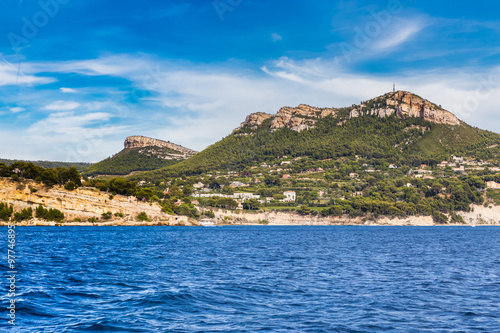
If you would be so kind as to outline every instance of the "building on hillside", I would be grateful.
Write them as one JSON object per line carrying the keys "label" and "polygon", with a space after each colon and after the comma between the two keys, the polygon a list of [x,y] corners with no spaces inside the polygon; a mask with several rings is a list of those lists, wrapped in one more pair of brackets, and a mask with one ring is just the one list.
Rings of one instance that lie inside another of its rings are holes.
{"label": "building on hillside", "polygon": [[284,174],[282,177],[282,179],[288,179],[293,177],[289,174]]}
{"label": "building on hillside", "polygon": [[204,184],[201,182],[199,182],[195,184],[194,183],[193,188],[198,189],[204,188]]}
{"label": "building on hillside", "polygon": [[260,195],[254,195],[253,193],[237,192],[239,193],[235,193],[231,196],[234,197],[232,198],[245,200],[252,199],[260,199]]}
{"label": "building on hillside", "polygon": [[498,183],[494,181],[490,181],[486,182],[486,188],[489,189],[500,189],[500,183]]}
{"label": "building on hillside", "polygon": [[283,199],[283,202],[295,202],[296,198],[296,192],[294,191],[287,191],[283,192],[283,194],[286,198]]}

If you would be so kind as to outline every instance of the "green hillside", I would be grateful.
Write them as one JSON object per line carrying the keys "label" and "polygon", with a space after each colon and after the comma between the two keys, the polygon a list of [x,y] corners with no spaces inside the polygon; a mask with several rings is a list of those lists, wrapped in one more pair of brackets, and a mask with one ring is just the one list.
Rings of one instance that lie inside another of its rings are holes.
{"label": "green hillside", "polygon": [[143,147],[139,148],[135,148],[125,149],[113,156],[97,163],[92,165],[83,171],[83,174],[87,176],[104,175],[127,175],[135,171],[146,171],[158,169],[175,164],[182,160],[173,158],[178,152],[172,149],[165,147]]}
{"label": "green hillside", "polygon": [[383,118],[368,115],[347,120],[342,125],[338,124],[342,116],[338,115],[319,119],[313,129],[296,132],[286,128],[273,131],[269,130],[269,118],[256,129],[245,127],[228,136],[196,155],[182,162],[168,167],[134,176],[133,179],[155,180],[174,176],[199,174],[215,170],[240,170],[264,163],[272,163],[283,156],[292,157],[309,157],[309,161],[343,157],[354,160],[356,156],[376,164],[386,162],[418,167],[421,163],[434,164],[449,159],[454,155],[497,161],[500,155],[499,147],[487,148],[496,145],[500,145],[500,135],[475,128],[463,123],[456,126],[430,123],[418,118],[401,119],[394,116]]}

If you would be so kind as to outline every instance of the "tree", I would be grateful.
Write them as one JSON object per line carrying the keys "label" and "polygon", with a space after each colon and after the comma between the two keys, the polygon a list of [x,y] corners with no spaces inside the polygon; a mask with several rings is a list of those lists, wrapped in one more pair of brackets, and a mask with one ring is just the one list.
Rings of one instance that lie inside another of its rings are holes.
{"label": "tree", "polygon": [[137,215],[137,220],[140,221],[147,221],[149,222],[150,220],[146,213],[145,212],[141,212],[141,213]]}
{"label": "tree", "polygon": [[65,189],[70,191],[74,190],[78,187],[76,183],[72,181],[68,181],[70,182],[67,182],[64,186]]}
{"label": "tree", "polygon": [[59,179],[57,174],[55,170],[53,169],[47,169],[42,173],[41,177],[42,183],[48,186],[53,186],[59,183]]}
{"label": "tree", "polygon": [[14,213],[14,221],[18,221],[29,220],[33,217],[33,211],[31,207],[30,207],[22,209],[20,212],[18,212]]}
{"label": "tree", "polygon": [[13,213],[13,208],[12,204],[10,207],[8,204],[4,203],[0,203],[0,219],[1,219],[5,221],[9,221]]}
{"label": "tree", "polygon": [[124,195],[131,196],[135,195],[136,189],[136,184],[133,182],[129,180],[122,178],[116,177],[111,179],[110,179],[108,183],[107,182],[107,187],[109,190],[111,192]]}
{"label": "tree", "polygon": [[257,210],[261,208],[261,203],[256,199],[249,199],[242,204],[244,210]]}
{"label": "tree", "polygon": [[311,209],[306,205],[302,205],[301,207],[300,205],[299,211],[298,209],[299,214],[303,215],[307,215],[311,214]]}

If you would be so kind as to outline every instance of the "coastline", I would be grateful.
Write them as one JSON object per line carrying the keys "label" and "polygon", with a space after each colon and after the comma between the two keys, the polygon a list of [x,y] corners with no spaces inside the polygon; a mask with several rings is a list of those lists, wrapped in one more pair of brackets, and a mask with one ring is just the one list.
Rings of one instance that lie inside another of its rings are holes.
{"label": "coastline", "polygon": [[[33,181],[26,181],[22,183],[17,183],[9,179],[0,178],[0,200],[19,209],[30,207],[35,209],[38,205],[58,209],[63,212],[66,218],[63,222],[51,222],[34,218],[30,220],[14,223],[20,226],[200,226],[199,221],[182,216],[165,214],[157,203],[142,202],[133,197],[117,195],[111,198],[109,194],[92,189],[80,188],[73,191],[68,191],[59,187],[47,188]],[[293,212],[263,211],[254,212],[239,210],[212,209],[215,215],[214,221],[216,225],[359,225],[382,226],[431,226],[466,225],[500,225],[500,206],[489,206],[471,205],[471,212],[459,212],[466,224],[453,223],[443,224],[434,223],[432,216],[414,216],[402,218],[382,216],[375,218],[364,216],[358,217],[340,216],[302,215]],[[122,217],[113,216],[108,220],[97,222],[87,222],[88,218],[99,217],[105,212],[120,213]],[[137,221],[136,216],[142,212],[146,213],[150,221]],[[0,222],[1,227],[9,224],[6,222]]]}

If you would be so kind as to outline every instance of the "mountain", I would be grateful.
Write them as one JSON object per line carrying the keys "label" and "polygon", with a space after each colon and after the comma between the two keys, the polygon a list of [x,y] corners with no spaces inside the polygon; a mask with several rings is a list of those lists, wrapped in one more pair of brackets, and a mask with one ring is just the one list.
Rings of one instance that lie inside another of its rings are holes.
{"label": "mountain", "polygon": [[88,176],[103,175],[126,175],[136,171],[145,171],[158,169],[175,164],[188,158],[196,154],[197,152],[179,145],[169,142],[142,136],[130,136],[125,139],[123,150],[111,157],[92,165],[85,170],[83,174]]}
{"label": "mountain", "polygon": [[292,157],[308,157],[311,161],[342,158],[351,159],[363,158],[373,163],[397,163],[402,165],[417,166],[422,163],[435,164],[443,160],[451,159],[451,155],[468,157],[499,162],[500,152],[500,135],[495,133],[472,127],[460,120],[450,112],[435,104],[412,93],[404,91],[388,93],[357,105],[340,108],[320,108],[302,104],[297,107],[283,107],[274,115],[259,112],[248,115],[243,123],[228,136],[193,157],[175,165],[139,175],[133,178],[150,180],[185,174],[198,174],[214,170],[240,170],[266,162],[273,163],[283,156]]}

